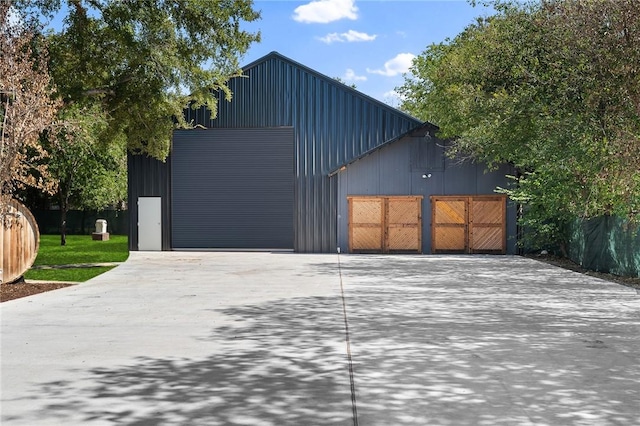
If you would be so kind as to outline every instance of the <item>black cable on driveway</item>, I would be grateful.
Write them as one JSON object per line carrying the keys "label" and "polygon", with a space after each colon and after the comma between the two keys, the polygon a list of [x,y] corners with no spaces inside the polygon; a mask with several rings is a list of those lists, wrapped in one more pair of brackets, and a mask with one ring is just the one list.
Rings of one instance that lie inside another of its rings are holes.
{"label": "black cable on driveway", "polygon": [[356,394],[353,364],[350,341],[350,337],[345,295],[341,268],[340,255],[340,251],[338,248],[338,267],[340,283],[344,322],[345,328],[345,335],[347,354],[350,384],[350,385],[353,419],[354,426],[358,426],[358,420]]}

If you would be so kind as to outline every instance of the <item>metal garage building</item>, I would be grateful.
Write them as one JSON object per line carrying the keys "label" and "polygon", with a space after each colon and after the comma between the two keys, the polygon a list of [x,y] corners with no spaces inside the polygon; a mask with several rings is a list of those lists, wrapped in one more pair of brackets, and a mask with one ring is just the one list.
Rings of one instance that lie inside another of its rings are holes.
{"label": "metal garage building", "polygon": [[[246,77],[232,79],[228,84],[234,94],[233,102],[219,101],[218,116],[212,120],[206,109],[186,111],[187,118],[205,129],[175,131],[170,155],[165,163],[143,156],[129,156],[130,250],[216,249],[289,249],[299,252],[334,252],[339,245],[344,252],[349,249],[347,197],[354,195],[423,195],[422,211],[430,210],[429,195],[492,193],[496,185],[506,185],[503,171],[485,177],[478,165],[451,165],[448,175],[443,168],[438,182],[449,182],[438,187],[418,178],[426,172],[441,173],[426,162],[446,162],[433,135],[435,128],[277,53],[273,52],[243,69]],[[428,215],[422,215],[420,252],[431,253]],[[514,210],[509,208],[504,237],[515,234]],[[416,148],[412,142],[430,139],[436,148]],[[461,169],[474,168],[472,175],[453,171],[454,166]],[[423,158],[416,163],[415,154]],[[509,243],[506,251],[513,251]]]}

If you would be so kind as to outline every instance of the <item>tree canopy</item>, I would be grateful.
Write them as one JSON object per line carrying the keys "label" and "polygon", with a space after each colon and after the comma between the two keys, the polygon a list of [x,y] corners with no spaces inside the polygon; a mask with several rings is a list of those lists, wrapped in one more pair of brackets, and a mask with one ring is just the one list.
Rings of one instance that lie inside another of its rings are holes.
{"label": "tree canopy", "polygon": [[571,218],[615,214],[637,219],[640,211],[640,3],[633,0],[559,0],[524,4],[517,2],[491,1],[497,12],[495,16],[479,20],[453,39],[429,46],[414,62],[411,73],[399,91],[405,99],[402,106],[407,112],[440,125],[441,136],[455,139],[454,150],[490,164],[512,163],[520,172],[515,186],[505,190],[516,200],[527,205],[529,223],[544,237],[557,238],[562,224]]}
{"label": "tree canopy", "polygon": [[[64,244],[64,216],[68,208],[99,208],[122,201],[126,188],[126,150],[164,160],[168,154],[174,128],[190,128],[184,117],[184,108],[206,106],[215,115],[219,95],[230,101],[232,94],[226,84],[227,80],[241,73],[239,61],[252,43],[260,40],[260,34],[243,30],[244,24],[259,19],[259,13],[253,10],[251,0],[0,0],[1,59],[0,64],[0,109],[2,146],[0,158],[3,197],[11,197],[21,185],[33,186],[56,194],[62,211],[62,240]],[[51,25],[53,19],[62,19],[62,24]]]}
{"label": "tree canopy", "polygon": [[16,189],[28,186],[51,192],[52,188],[45,179],[47,167],[41,162],[47,155],[39,143],[39,134],[54,124],[61,103],[54,98],[47,63],[47,52],[38,42],[38,35],[30,28],[11,16],[8,2],[0,2],[0,217]]}
{"label": "tree canopy", "polygon": [[124,138],[130,151],[164,159],[169,151],[172,130],[177,127],[188,127],[182,113],[189,104],[195,107],[205,105],[215,113],[218,92],[230,100],[232,95],[225,82],[240,72],[239,60],[252,43],[259,40],[260,35],[243,30],[242,23],[259,19],[259,13],[253,10],[251,0],[156,0],[152,1],[68,0],[14,0],[14,6],[23,16],[44,20],[62,12],[65,16],[62,28],[48,31],[47,36],[50,48],[50,68],[53,81],[66,106],[94,109],[94,104],[99,105],[107,124],[96,137],[107,142]]}

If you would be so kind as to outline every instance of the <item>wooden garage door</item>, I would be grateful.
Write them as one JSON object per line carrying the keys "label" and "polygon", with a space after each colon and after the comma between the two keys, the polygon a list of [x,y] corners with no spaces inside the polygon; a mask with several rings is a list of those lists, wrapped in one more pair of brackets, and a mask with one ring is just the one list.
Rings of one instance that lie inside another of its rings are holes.
{"label": "wooden garage door", "polygon": [[423,197],[419,196],[349,196],[348,200],[349,208],[349,252],[391,253],[408,252],[422,253],[422,223],[421,210]]}
{"label": "wooden garage door", "polygon": [[384,199],[377,197],[348,197],[349,211],[349,251],[369,252],[382,252],[384,244],[384,216],[383,212],[384,204]]}
{"label": "wooden garage door", "polygon": [[438,198],[432,197],[432,253],[464,253],[468,251],[468,197],[446,197]]}
{"label": "wooden garage door", "polygon": [[506,251],[506,196],[485,196],[483,197],[471,197],[469,211],[469,251],[472,253],[495,253],[504,254]]}
{"label": "wooden garage door", "polygon": [[432,212],[432,253],[489,253],[504,254],[506,250],[506,196],[431,196]]}

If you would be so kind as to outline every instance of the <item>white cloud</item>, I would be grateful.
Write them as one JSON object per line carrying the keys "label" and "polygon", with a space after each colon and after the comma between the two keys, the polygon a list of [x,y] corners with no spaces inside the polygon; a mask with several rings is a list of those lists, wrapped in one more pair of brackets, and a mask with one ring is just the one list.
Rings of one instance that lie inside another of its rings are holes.
{"label": "white cloud", "polygon": [[347,19],[354,20],[358,17],[357,13],[358,9],[355,5],[355,0],[314,0],[309,3],[299,6],[294,11],[293,20],[304,23],[327,23],[343,19]]}
{"label": "white cloud", "polygon": [[368,77],[364,76],[360,76],[356,74],[351,68],[347,69],[343,77],[344,81],[366,81]]}
{"label": "white cloud", "polygon": [[330,33],[323,37],[318,37],[319,40],[327,44],[330,44],[334,42],[341,42],[343,41],[341,37],[338,33]]}
{"label": "white cloud", "polygon": [[372,41],[376,39],[378,35],[371,35],[353,30],[348,30],[350,31],[341,34],[335,33],[330,33],[323,37],[317,38],[327,44],[330,44],[334,42],[359,42]]}
{"label": "white cloud", "polygon": [[349,30],[349,31],[340,35],[348,42],[357,42],[372,41],[376,39],[377,35],[371,35],[353,30]]}
{"label": "white cloud", "polygon": [[374,74],[378,74],[391,77],[408,72],[412,64],[412,61],[416,56],[410,53],[400,53],[395,57],[390,60],[385,62],[384,69],[371,69],[367,68],[367,72]]}

